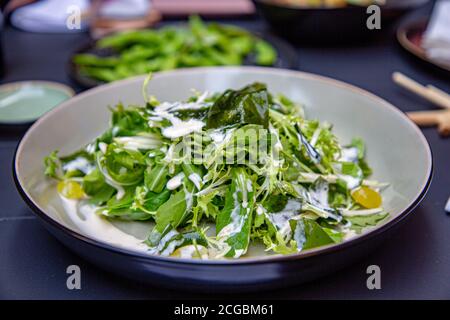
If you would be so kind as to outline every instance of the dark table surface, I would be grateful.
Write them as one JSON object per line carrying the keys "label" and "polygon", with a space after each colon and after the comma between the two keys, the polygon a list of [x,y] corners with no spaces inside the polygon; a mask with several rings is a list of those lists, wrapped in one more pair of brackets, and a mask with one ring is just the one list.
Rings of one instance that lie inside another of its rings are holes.
{"label": "dark table surface", "polygon": [[[399,228],[397,234],[373,252],[368,253],[364,259],[336,273],[303,285],[280,290],[251,294],[224,296],[181,292],[151,287],[130,281],[104,271],[74,255],[48,233],[20,197],[14,186],[11,173],[11,166],[16,145],[23,134],[23,129],[1,128],[0,136],[0,298],[13,299],[76,299],[209,298],[219,297],[224,298],[349,299],[446,299],[450,298],[450,218],[443,210],[450,193],[450,140],[440,138],[435,129],[427,129],[423,131],[433,150],[435,170],[434,178],[427,196],[404,225]],[[450,75],[437,73],[407,56],[396,43],[393,30],[385,30],[384,35],[363,45],[330,48],[298,47],[299,69],[339,79],[354,84],[370,91],[389,101],[404,111],[435,108],[430,104],[399,88],[391,82],[391,72],[401,71],[423,83],[431,83],[450,92]],[[84,34],[59,35],[29,34],[7,27],[2,37],[7,70],[2,82],[36,79],[57,81],[68,84],[80,91],[67,77],[65,65],[71,51],[85,42],[88,36]],[[68,290],[66,286],[66,268],[73,264],[81,266],[82,290]],[[366,268],[374,264],[380,266],[382,290],[368,290],[366,286]],[[256,19],[235,21],[242,26],[256,30],[264,30],[264,24]],[[431,8],[424,8],[421,12],[426,13]]]}

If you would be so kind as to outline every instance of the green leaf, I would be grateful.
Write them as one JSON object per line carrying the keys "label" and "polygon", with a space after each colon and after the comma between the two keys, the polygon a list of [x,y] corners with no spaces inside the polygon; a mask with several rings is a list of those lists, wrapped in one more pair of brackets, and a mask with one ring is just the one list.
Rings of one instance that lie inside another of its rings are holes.
{"label": "green leaf", "polygon": [[379,213],[381,214],[376,214],[360,216],[353,216],[344,218],[346,219],[346,220],[351,222],[351,229],[358,233],[361,233],[364,228],[371,226],[376,226],[389,216],[389,213]]}
{"label": "green leaf", "polygon": [[146,210],[152,211],[156,211],[166,202],[167,202],[171,194],[171,190],[165,189],[161,192],[157,193],[150,191],[147,192],[144,202],[144,206]]}
{"label": "green leaf", "polygon": [[135,189],[134,187],[127,187],[129,188],[125,188],[125,193],[119,200],[117,197],[113,197],[108,200],[107,205],[107,209],[110,211],[121,209],[125,209],[129,208],[132,204],[134,199]]}
{"label": "green leaf", "polygon": [[167,177],[169,173],[167,166],[163,164],[156,164],[150,171],[148,167],[146,171],[145,169],[144,178],[144,182],[149,191],[155,192],[156,193],[160,193],[165,187],[167,183],[168,179]]}
{"label": "green leaf", "polygon": [[203,184],[202,180],[203,172],[202,167],[198,166],[188,163],[183,163],[182,166],[183,171],[185,175],[186,178],[187,176],[187,183],[194,185],[198,190],[200,190]]}
{"label": "green leaf", "polygon": [[284,209],[288,201],[288,197],[287,195],[279,194],[274,194],[264,201],[263,205],[267,210],[268,212],[273,213],[279,212]]}
{"label": "green leaf", "polygon": [[372,170],[364,159],[359,159],[358,164],[361,169],[363,173],[364,178],[365,178],[369,177],[372,173]]}
{"label": "green leaf", "polygon": [[152,215],[137,208],[133,206],[134,201],[135,197],[135,187],[126,187],[124,196],[119,199],[116,197],[112,197],[108,200],[106,204],[106,208],[100,208],[101,213],[109,217],[113,218],[117,218],[123,220],[147,220],[153,217]]}
{"label": "green leaf", "polygon": [[90,202],[97,205],[101,205],[110,199],[114,193],[115,189],[106,183],[104,178],[100,171],[96,168],[83,178],[83,189],[85,193],[91,197]]}
{"label": "green leaf", "polygon": [[228,191],[225,198],[225,207],[218,213],[216,221],[216,230],[218,239],[227,243],[230,247],[229,251],[224,255],[228,257],[238,257],[246,252],[249,244],[252,221],[252,215],[254,204],[254,194],[252,182],[243,168],[238,168],[233,171],[233,178],[230,189]]}
{"label": "green leaf", "polygon": [[322,227],[323,231],[325,231],[328,235],[334,242],[335,243],[339,243],[343,241],[344,239],[344,233],[337,231],[336,230],[324,227]]}
{"label": "green leaf", "polygon": [[191,209],[192,204],[189,198],[193,195],[187,195],[188,191],[184,189],[174,193],[172,193],[168,201],[161,205],[158,209],[155,218],[156,224],[149,236],[147,241],[153,246],[157,245],[159,241],[169,230],[174,229],[181,225],[186,219]]}
{"label": "green leaf", "polygon": [[48,156],[44,158],[44,162],[45,168],[44,174],[49,177],[51,177],[57,179],[61,179],[63,174],[62,172],[60,159],[58,157],[58,151],[56,150],[52,152],[51,152]]}
{"label": "green leaf", "polygon": [[133,136],[139,133],[148,131],[149,127],[145,118],[138,108],[132,107],[125,108],[120,102],[113,111],[112,118],[112,124],[114,136]]}
{"label": "green leaf", "polygon": [[255,83],[238,90],[227,90],[217,99],[209,111],[206,129],[213,129],[236,125],[247,124],[257,124],[267,128],[269,119],[268,115],[268,111],[270,104],[270,99],[265,85],[260,83]]}
{"label": "green leaf", "polygon": [[341,165],[341,173],[345,175],[349,175],[356,178],[361,178],[363,177],[363,173],[361,169],[358,164],[350,162],[342,162]]}
{"label": "green leaf", "polygon": [[363,159],[365,155],[365,145],[362,139],[358,138],[353,138],[350,146],[353,147],[357,148],[358,152],[358,159]]}
{"label": "green leaf", "polygon": [[174,233],[174,235],[168,239],[164,243],[160,242],[156,247],[150,242],[147,239],[146,242],[150,247],[154,247],[158,253],[167,256],[173,253],[178,248],[193,244],[207,247],[208,245],[207,239],[205,237],[201,232],[194,230],[191,230],[179,233]]}
{"label": "green leaf", "polygon": [[158,231],[162,233],[166,228],[169,224],[176,228],[181,224],[184,219],[187,210],[186,195],[185,190],[181,190],[176,193],[171,195],[168,201],[163,204],[158,210],[156,216],[156,220],[157,224],[155,227]]}
{"label": "green leaf", "polygon": [[144,156],[138,151],[130,150],[118,147],[113,144],[109,144],[105,156],[105,166],[110,176],[119,183],[125,185],[130,185],[138,183],[142,180],[146,164]]}
{"label": "green leaf", "polygon": [[[334,243],[333,239],[323,229],[318,223],[312,220],[308,219],[301,219],[296,222],[295,226],[294,235],[294,239],[297,243],[297,246],[303,250],[318,247],[332,243]],[[295,222],[292,220],[291,224]]]}

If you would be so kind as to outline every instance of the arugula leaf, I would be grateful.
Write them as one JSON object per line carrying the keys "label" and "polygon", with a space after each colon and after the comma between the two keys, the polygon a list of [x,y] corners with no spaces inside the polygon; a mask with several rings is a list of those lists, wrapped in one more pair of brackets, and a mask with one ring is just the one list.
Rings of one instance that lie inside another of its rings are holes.
{"label": "arugula leaf", "polygon": [[156,211],[166,202],[167,202],[170,197],[171,193],[171,191],[165,188],[162,192],[158,193],[150,191],[147,192],[144,201],[143,205],[146,210],[152,211]]}
{"label": "arugula leaf", "polygon": [[148,242],[155,246],[156,246],[158,242],[169,230],[174,229],[181,225],[186,219],[191,210],[192,204],[192,196],[186,188],[185,188],[175,193],[172,193],[169,199],[158,208],[155,218],[156,224],[148,238]]}
{"label": "arugula leaf", "polygon": [[358,138],[353,138],[350,145],[351,147],[355,147],[358,151],[358,159],[363,159],[365,154],[365,145],[362,139]]}
{"label": "arugula leaf", "polygon": [[148,190],[156,193],[160,193],[164,188],[168,181],[167,175],[168,177],[169,171],[167,165],[161,164],[156,164],[153,168],[145,170],[144,175],[144,182]]}
{"label": "arugula leaf", "polygon": [[133,136],[139,133],[148,131],[148,126],[147,121],[141,112],[136,108],[131,107],[125,108],[120,102],[113,111],[112,116],[112,125],[114,136]]}
{"label": "arugula leaf", "polygon": [[157,225],[156,223],[155,229],[161,233],[165,230],[168,225],[170,225],[174,228],[178,227],[183,221],[185,217],[187,209],[186,194],[184,190],[181,190],[171,195],[168,201],[163,204],[158,210],[155,218]]}
{"label": "arugula leaf", "polygon": [[110,143],[105,154],[105,164],[109,175],[117,182],[124,185],[132,185],[138,183],[142,180],[146,164],[145,160],[142,154],[138,151],[121,148]]}
{"label": "arugula leaf", "polygon": [[164,237],[155,245],[147,239],[146,242],[153,250],[162,255],[167,256],[171,255],[176,249],[192,244],[207,247],[208,243],[207,239],[202,232],[195,230],[190,230],[179,233],[175,231],[170,232]]}
{"label": "arugula leaf", "polygon": [[252,214],[254,206],[254,193],[251,179],[241,167],[232,171],[233,178],[230,189],[228,191],[225,198],[225,207],[217,214],[216,225],[217,238],[221,241],[227,243],[230,247],[224,256],[231,257],[239,257],[246,252],[249,244],[250,236],[250,232],[252,224]]}
{"label": "arugula leaf", "polygon": [[359,159],[358,162],[358,164],[361,169],[363,173],[364,178],[365,178],[369,177],[372,173],[372,170],[364,159]]}
{"label": "arugula leaf", "polygon": [[333,243],[339,243],[343,241],[344,239],[344,233],[342,232],[340,232],[330,228],[322,227],[322,230],[326,232],[330,238],[335,242]]}
{"label": "arugula leaf", "polygon": [[267,210],[268,212],[273,213],[279,212],[284,209],[288,201],[288,196],[283,194],[274,194],[264,201],[263,205]]}
{"label": "arugula leaf", "polygon": [[312,220],[303,218],[297,221],[291,221],[291,226],[293,223],[293,232],[294,236],[293,237],[297,244],[297,248],[304,250],[321,246],[329,244],[334,242],[328,233],[324,231],[322,227],[316,222]]}
{"label": "arugula leaf", "polygon": [[361,169],[358,164],[350,162],[342,162],[341,165],[341,170],[342,174],[347,175],[349,175],[356,178],[361,178],[363,175],[363,173]]}
{"label": "arugula leaf", "polygon": [[364,158],[366,151],[365,144],[363,140],[359,138],[354,138],[351,143],[349,147],[353,147],[357,149],[358,151],[358,162],[357,162],[359,167],[362,171],[364,178],[368,177],[372,174],[372,170],[367,163]]}
{"label": "arugula leaf", "polygon": [[106,206],[103,208],[99,208],[100,213],[108,217],[113,218],[117,218],[123,220],[147,220],[153,217],[152,215],[139,209],[139,208],[133,206],[135,194],[135,187],[126,187],[124,196],[120,198],[112,197],[106,202]]}
{"label": "arugula leaf", "polygon": [[202,167],[198,166],[188,163],[183,163],[182,165],[182,169],[189,182],[189,187],[192,183],[198,190],[200,190],[203,184],[202,180],[203,172]]}
{"label": "arugula leaf", "polygon": [[361,233],[363,229],[370,226],[374,226],[378,224],[388,217],[390,215],[387,213],[379,213],[381,214],[376,214],[360,216],[353,216],[344,218],[346,219],[346,220],[351,222],[351,226],[350,229],[351,229],[358,233]]}
{"label": "arugula leaf", "polygon": [[83,189],[86,194],[91,197],[90,202],[97,205],[101,205],[110,199],[114,193],[115,189],[106,183],[104,177],[101,173],[97,168],[93,170],[83,178]]}
{"label": "arugula leaf", "polygon": [[62,180],[63,173],[61,167],[61,162],[59,158],[58,157],[58,151],[56,150],[52,152],[48,155],[48,156],[44,158],[44,162],[45,168],[44,174],[49,177],[60,180],[61,178]]}

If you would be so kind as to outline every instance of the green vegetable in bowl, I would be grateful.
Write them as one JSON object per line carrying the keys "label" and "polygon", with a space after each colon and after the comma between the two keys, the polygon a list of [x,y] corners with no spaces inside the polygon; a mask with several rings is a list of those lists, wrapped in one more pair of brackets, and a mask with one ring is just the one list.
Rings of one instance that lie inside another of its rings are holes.
{"label": "green vegetable in bowl", "polygon": [[339,143],[330,124],[306,119],[301,106],[282,95],[272,95],[263,83],[254,83],[237,90],[230,89],[218,94],[198,93],[187,100],[171,103],[158,101],[145,95],[147,102],[145,106],[131,106],[126,108],[120,103],[113,111],[111,126],[106,132],[79,151],[65,157],[59,157],[55,151],[45,159],[46,175],[58,180],[58,191],[61,197],[77,201],[82,205],[95,206],[97,214],[111,220],[154,221],[145,242],[150,253],[194,258],[238,258],[246,254],[250,246],[261,242],[269,252],[288,254],[341,242],[384,220],[388,215],[383,208],[380,192],[388,185],[369,179],[371,171],[365,160],[365,147],[362,139],[354,139],[351,144],[344,146]]}
{"label": "green vegetable in bowl", "polygon": [[143,30],[129,31],[108,36],[99,40],[96,45],[98,49],[111,48],[116,54],[112,56],[102,57],[91,53],[77,54],[73,59],[73,63],[78,66],[81,73],[87,76],[103,82],[108,82],[150,72],[186,67],[233,65],[241,65],[247,60],[251,60],[255,65],[270,66],[276,62],[277,54],[271,44],[238,27],[213,23],[205,24],[198,16],[190,16],[188,27],[172,26],[165,27],[155,30]]}

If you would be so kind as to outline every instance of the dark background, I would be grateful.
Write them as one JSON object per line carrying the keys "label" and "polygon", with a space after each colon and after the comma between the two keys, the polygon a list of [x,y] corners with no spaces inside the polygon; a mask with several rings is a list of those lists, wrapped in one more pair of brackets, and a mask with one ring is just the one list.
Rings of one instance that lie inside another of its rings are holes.
{"label": "dark background", "polygon": [[[375,251],[368,253],[364,259],[334,274],[306,284],[281,290],[229,296],[191,293],[154,288],[113,275],[83,260],[66,249],[48,233],[20,197],[14,186],[11,172],[14,150],[25,128],[1,127],[0,135],[0,299],[131,299],[154,298],[172,299],[179,298],[270,298],[293,299],[450,299],[450,218],[443,209],[450,194],[450,140],[440,138],[435,129],[422,130],[431,145],[434,157],[435,175],[427,196],[404,225],[399,228],[396,234]],[[398,87],[391,80],[392,71],[400,71],[424,84],[430,83],[450,92],[450,75],[438,72],[408,56],[396,43],[394,27],[384,30],[383,35],[364,44],[323,48],[301,46],[296,48],[300,70],[337,78],[368,90],[389,101],[404,111],[430,109],[435,107]],[[78,91],[82,90],[68,80],[65,67],[71,52],[87,41],[87,34],[63,35],[32,34],[6,27],[3,36],[3,49],[5,58],[6,72],[0,83],[34,79],[56,81],[68,84]],[[82,289],[71,291],[66,288],[66,268],[73,264],[80,265],[82,274]],[[382,290],[368,290],[366,286],[366,268],[373,263],[381,267]],[[257,18],[241,20],[226,21],[254,30],[264,32],[266,25]],[[418,15],[427,14],[432,7],[428,6],[413,14]]]}

